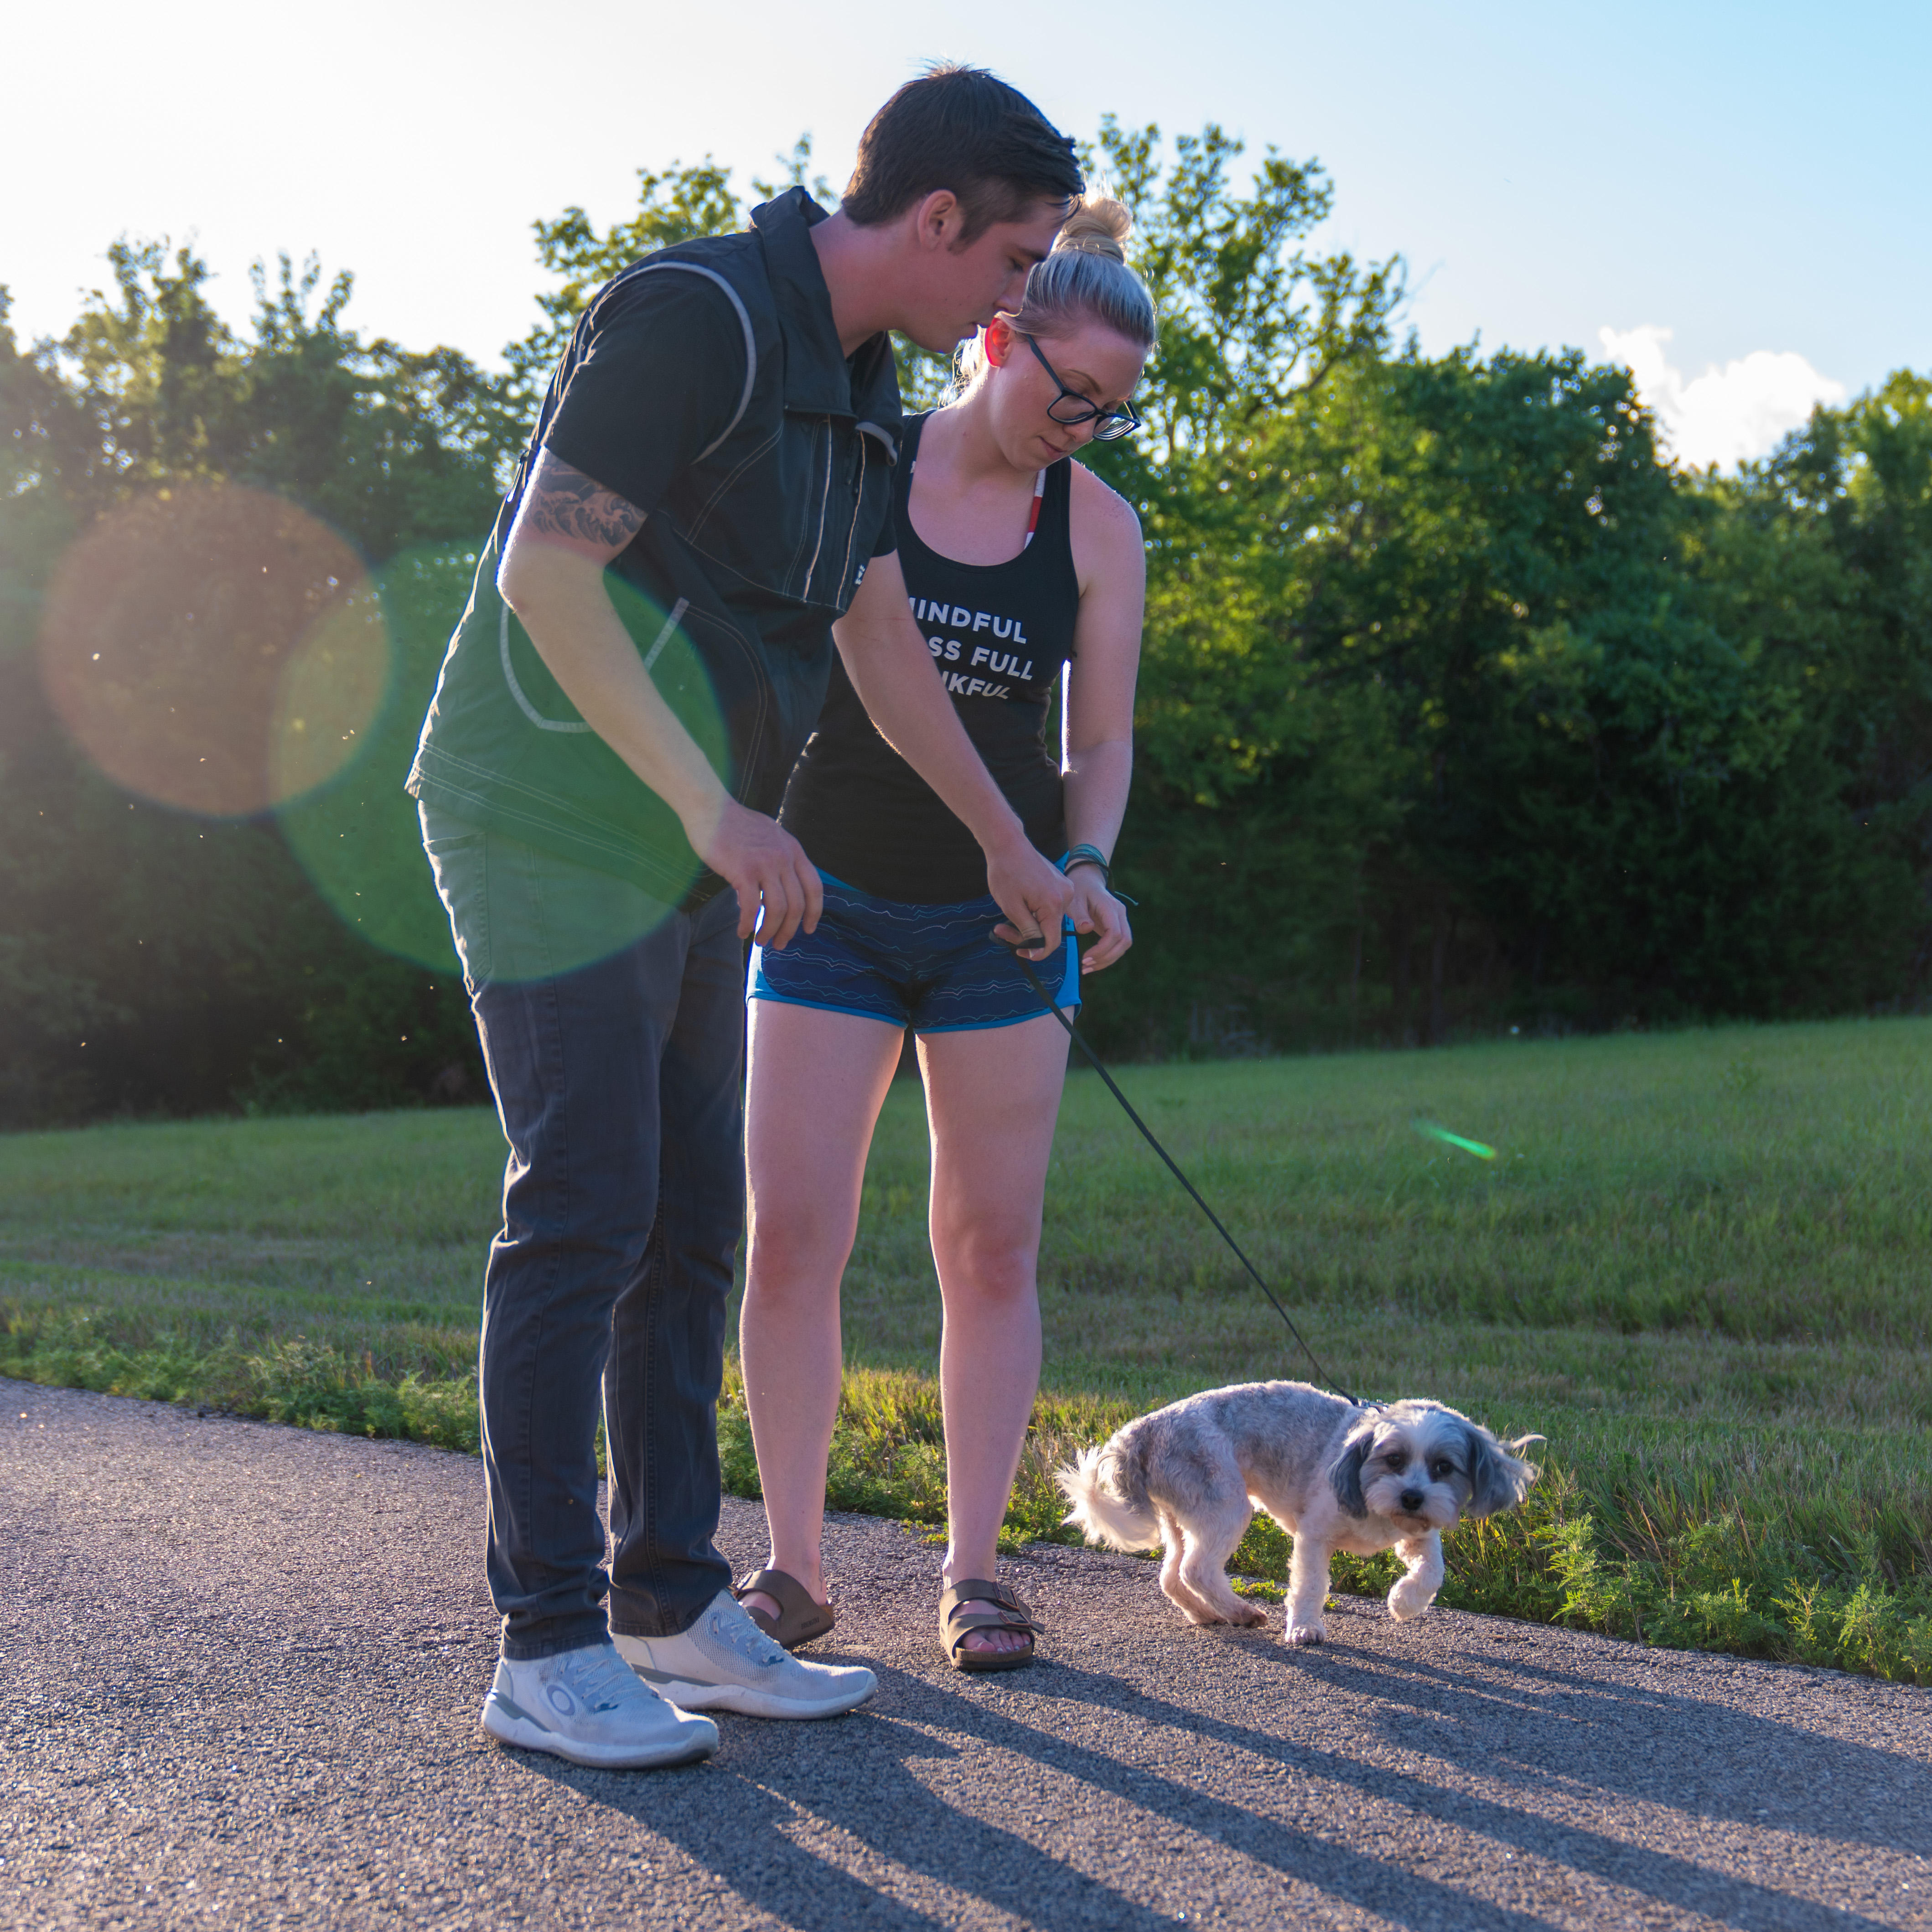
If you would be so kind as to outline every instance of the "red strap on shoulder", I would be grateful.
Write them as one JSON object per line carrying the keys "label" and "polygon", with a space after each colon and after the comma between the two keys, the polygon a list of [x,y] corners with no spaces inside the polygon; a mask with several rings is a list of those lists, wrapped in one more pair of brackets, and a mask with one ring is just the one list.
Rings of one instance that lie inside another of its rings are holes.
{"label": "red strap on shoulder", "polygon": [[1030,543],[1040,520],[1047,472],[1043,468],[1037,472],[1025,536],[1022,545],[1023,550]]}

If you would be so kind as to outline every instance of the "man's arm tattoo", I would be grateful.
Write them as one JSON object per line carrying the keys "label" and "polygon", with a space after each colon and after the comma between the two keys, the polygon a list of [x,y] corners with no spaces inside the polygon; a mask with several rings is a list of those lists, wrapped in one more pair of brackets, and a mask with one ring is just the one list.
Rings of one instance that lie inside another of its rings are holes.
{"label": "man's arm tattoo", "polygon": [[627,546],[643,526],[645,514],[626,499],[604,488],[591,478],[546,452],[543,454],[532,476],[523,512],[533,534],[557,537],[579,544],[602,547],[615,553]]}

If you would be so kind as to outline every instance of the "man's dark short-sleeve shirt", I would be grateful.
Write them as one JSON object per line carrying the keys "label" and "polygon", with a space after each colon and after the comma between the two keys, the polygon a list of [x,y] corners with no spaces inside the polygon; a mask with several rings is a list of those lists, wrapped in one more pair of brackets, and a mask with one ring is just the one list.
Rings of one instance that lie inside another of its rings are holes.
{"label": "man's dark short-sleeve shirt", "polygon": [[539,446],[647,514],[658,509],[666,490],[688,464],[729,422],[743,389],[745,346],[724,294],[716,285],[688,274],[667,273],[644,276],[614,300],[560,372],[560,383],[537,436]]}
{"label": "man's dark short-sleeve shirt", "polygon": [[[742,392],[746,362],[742,340],[722,290],[692,275],[664,273],[643,278],[598,317],[580,357],[566,365],[553,410],[538,431],[538,445],[648,514],[658,508],[671,482],[730,422]],[[888,516],[869,554],[890,554],[896,547],[893,521]]]}
{"label": "man's dark short-sleeve shirt", "polygon": [[679,244],[628,268],[593,298],[554,374],[517,479],[503,504],[446,660],[407,786],[417,797],[564,857],[613,872],[672,899],[713,890],[673,815],[576,713],[496,587],[496,570],[538,452],[544,449],[645,513],[643,528],[607,568],[606,584],[660,692],[698,738],[733,794],[754,809],[775,812],[791,766],[816,719],[831,661],[830,625],[848,607],[870,559],[896,548],[890,501],[900,418],[891,343],[880,334],[844,356],[808,230],[824,213],[796,189],[755,210],[750,232]]}

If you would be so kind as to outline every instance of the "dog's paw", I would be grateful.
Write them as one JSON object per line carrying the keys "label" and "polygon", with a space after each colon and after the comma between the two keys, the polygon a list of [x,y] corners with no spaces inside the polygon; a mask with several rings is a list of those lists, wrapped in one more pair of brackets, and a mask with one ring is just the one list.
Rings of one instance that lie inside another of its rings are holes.
{"label": "dog's paw", "polygon": [[1239,1613],[1228,1619],[1229,1623],[1241,1627],[1250,1628],[1265,1626],[1268,1620],[1264,1611],[1256,1606],[1244,1605]]}
{"label": "dog's paw", "polygon": [[1428,1586],[1405,1577],[1391,1588],[1386,1600],[1391,1616],[1397,1621],[1409,1621],[1420,1616],[1429,1609],[1436,1593]]}
{"label": "dog's paw", "polygon": [[1289,1644],[1299,1646],[1313,1646],[1321,1644],[1325,1639],[1325,1627],[1320,1622],[1304,1624],[1290,1622],[1284,1633],[1285,1640]]}

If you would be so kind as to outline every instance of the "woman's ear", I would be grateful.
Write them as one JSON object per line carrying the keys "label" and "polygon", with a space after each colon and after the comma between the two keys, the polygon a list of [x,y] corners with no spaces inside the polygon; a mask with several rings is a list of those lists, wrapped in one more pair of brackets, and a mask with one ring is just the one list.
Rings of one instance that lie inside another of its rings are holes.
{"label": "woman's ear", "polygon": [[1004,317],[997,316],[985,327],[982,339],[983,352],[988,366],[1002,368],[1011,353],[1013,337],[1012,329]]}

